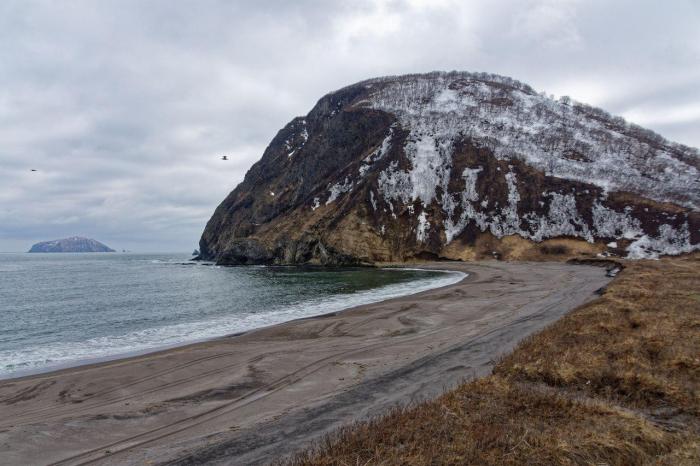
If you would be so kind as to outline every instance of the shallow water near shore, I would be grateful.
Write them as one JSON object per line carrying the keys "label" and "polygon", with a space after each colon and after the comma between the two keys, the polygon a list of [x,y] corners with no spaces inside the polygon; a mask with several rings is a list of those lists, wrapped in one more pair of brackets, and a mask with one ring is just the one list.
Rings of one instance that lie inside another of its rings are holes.
{"label": "shallow water near shore", "polygon": [[300,318],[323,314],[456,283],[464,277],[464,273],[403,269],[273,267],[221,267],[205,263],[193,263],[185,254],[0,254],[0,379],[80,364],[92,360],[109,358],[204,340]]}

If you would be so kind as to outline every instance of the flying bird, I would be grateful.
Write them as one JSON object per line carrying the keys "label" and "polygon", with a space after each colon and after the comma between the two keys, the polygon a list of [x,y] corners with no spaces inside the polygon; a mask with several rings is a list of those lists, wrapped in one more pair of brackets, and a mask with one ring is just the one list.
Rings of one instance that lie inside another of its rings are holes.
{"label": "flying bird", "polygon": [[35,172],[38,170],[36,169],[32,169],[29,171]]}
{"label": "flying bird", "polygon": [[221,160],[227,161],[228,159],[229,158],[225,155],[221,157]]}

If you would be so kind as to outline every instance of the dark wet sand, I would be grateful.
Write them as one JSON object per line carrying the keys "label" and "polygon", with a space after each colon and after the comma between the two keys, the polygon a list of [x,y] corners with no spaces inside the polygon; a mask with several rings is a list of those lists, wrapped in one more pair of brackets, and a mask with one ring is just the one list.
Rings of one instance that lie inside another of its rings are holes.
{"label": "dark wet sand", "polygon": [[0,382],[0,464],[262,464],[302,448],[340,425],[377,414],[395,404],[434,396],[463,380],[487,374],[496,358],[512,349],[517,342],[590,299],[609,281],[603,268],[552,263],[508,263],[496,262],[427,264],[428,268],[457,269],[471,274],[458,284],[325,316],[290,322],[247,333],[145,355]]}

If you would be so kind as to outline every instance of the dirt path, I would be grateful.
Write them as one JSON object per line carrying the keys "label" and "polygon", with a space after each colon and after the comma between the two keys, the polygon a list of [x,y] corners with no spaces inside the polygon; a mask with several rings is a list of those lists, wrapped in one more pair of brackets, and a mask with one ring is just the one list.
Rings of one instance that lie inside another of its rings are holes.
{"label": "dirt path", "polygon": [[608,282],[601,267],[492,262],[475,264],[456,263],[432,265],[466,271],[470,277],[456,285],[357,308],[334,315],[291,322],[237,336],[137,357],[0,382],[0,464],[153,464],[161,462],[247,464],[263,463],[303,447],[323,434],[347,422],[378,413],[395,403],[433,396],[464,379],[488,373],[495,358],[511,349],[518,341],[595,296],[594,292]]}

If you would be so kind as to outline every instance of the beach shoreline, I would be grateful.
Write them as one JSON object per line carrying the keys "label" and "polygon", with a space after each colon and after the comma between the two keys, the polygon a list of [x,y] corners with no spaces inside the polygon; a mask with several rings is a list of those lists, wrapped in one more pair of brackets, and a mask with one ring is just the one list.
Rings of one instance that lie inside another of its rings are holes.
{"label": "beach shoreline", "polygon": [[[462,274],[461,280],[445,285],[438,285],[433,288],[404,294],[400,296],[391,296],[364,304],[354,304],[341,309],[312,315],[294,318],[289,320],[228,334],[195,339],[186,342],[176,343],[144,349],[124,352],[61,363],[44,367],[19,370],[7,376],[0,375],[0,382],[14,380],[21,380],[37,376],[48,375],[82,367],[90,367],[106,363],[134,359],[142,356],[153,355],[178,348],[185,348],[190,346],[217,340],[238,337],[259,330],[299,320],[313,319],[334,316],[357,307],[378,303],[389,300],[435,290],[455,285],[468,278],[468,274],[461,272],[457,272]],[[375,268],[391,270],[416,270],[446,273],[455,273],[455,270],[445,270],[433,267],[423,267],[419,264],[413,266],[391,263],[392,264],[381,265]]]}
{"label": "beach shoreline", "polygon": [[[57,463],[142,464],[146,461],[175,461],[181,464],[241,462],[258,465],[303,447],[338,426],[379,413],[393,405],[434,396],[458,382],[488,373],[493,361],[524,338],[596,296],[595,292],[610,281],[603,268],[559,263],[509,263],[492,261],[479,263],[434,263],[402,265],[461,271],[470,274],[457,283],[406,296],[352,308],[328,315],[298,319],[247,332],[127,358],[0,381],[0,399],[5,415],[0,424],[0,443],[6,447],[5,461],[38,464]],[[280,437],[280,431],[289,435],[287,441]]]}

